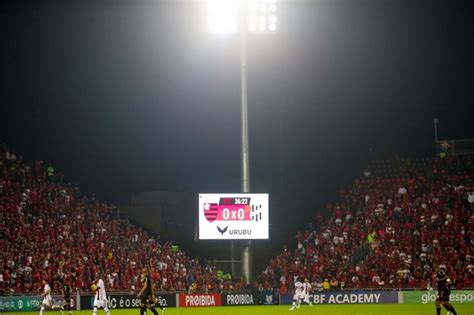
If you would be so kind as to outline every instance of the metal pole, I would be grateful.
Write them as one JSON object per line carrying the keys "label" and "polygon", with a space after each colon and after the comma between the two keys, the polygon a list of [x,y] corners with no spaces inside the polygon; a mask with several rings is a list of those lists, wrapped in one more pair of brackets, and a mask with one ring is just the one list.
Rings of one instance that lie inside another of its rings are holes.
{"label": "metal pole", "polygon": [[438,132],[437,128],[438,120],[437,118],[434,118],[434,135],[435,143],[438,143]]}
{"label": "metal pole", "polygon": [[231,240],[231,273],[233,278],[235,275],[235,268],[234,266],[235,258],[234,251],[235,253],[234,242],[235,241]]}
{"label": "metal pole", "polygon": [[[247,57],[246,28],[242,26],[240,34],[241,38],[240,53],[240,60],[241,82],[241,154],[242,154],[241,158],[242,162],[241,171],[241,178],[242,192],[250,192],[249,160],[248,117],[247,85]],[[242,22],[245,20],[241,18]]]}
{"label": "metal pole", "polygon": [[[247,7],[243,4],[240,11],[240,60],[241,82],[241,164],[241,188],[243,193],[250,192],[250,179],[249,156],[248,118],[247,86],[247,18]],[[244,243],[242,250],[242,274],[246,283],[249,284],[252,280],[252,264],[251,241],[248,241]]]}

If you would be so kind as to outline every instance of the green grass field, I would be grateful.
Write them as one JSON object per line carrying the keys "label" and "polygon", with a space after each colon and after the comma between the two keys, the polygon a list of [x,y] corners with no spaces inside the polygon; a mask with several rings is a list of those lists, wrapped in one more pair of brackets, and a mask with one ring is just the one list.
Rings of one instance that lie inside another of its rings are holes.
{"label": "green grass field", "polygon": [[[423,305],[384,304],[386,305],[318,305],[311,307],[307,305],[302,305],[300,309],[289,311],[289,306],[249,306],[227,307],[211,307],[189,308],[167,308],[164,315],[186,314],[193,315],[242,315],[262,315],[287,314],[302,315],[307,314],[342,315],[436,315],[435,307],[431,304]],[[459,315],[474,315],[474,304],[458,304],[454,306]],[[111,315],[139,315],[139,309],[111,310]],[[75,311],[72,315],[92,315],[92,310],[85,310],[83,311]],[[0,313],[1,314],[33,314],[38,315],[40,312],[31,312],[17,313]],[[47,311],[44,315],[60,314],[59,312]],[[98,310],[98,315],[103,315],[106,313],[102,310]],[[446,315],[447,311],[443,308],[441,314]],[[153,315],[149,310],[147,315]],[[160,315],[162,310],[158,310]]]}

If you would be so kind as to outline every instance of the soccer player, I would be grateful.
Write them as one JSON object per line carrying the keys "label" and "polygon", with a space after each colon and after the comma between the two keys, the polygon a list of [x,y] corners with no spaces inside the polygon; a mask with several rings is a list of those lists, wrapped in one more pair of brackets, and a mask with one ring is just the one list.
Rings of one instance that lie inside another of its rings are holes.
{"label": "soccer player", "polygon": [[301,300],[304,298],[303,285],[301,282],[296,279],[295,286],[295,293],[294,293],[292,306],[289,310],[291,311],[300,307],[301,303]]}
{"label": "soccer player", "polygon": [[106,314],[110,315],[110,311],[107,305],[107,299],[106,290],[104,282],[102,278],[98,278],[100,279],[96,282],[96,287],[94,300],[93,307],[93,315],[96,315],[97,313],[98,308],[103,308]]}
{"label": "soccer player", "polygon": [[53,304],[51,294],[51,288],[48,283],[44,278],[42,282],[43,286],[43,292],[42,296],[44,297],[41,306],[40,311],[40,315],[42,315],[46,307],[51,308],[52,308]]}
{"label": "soccer player", "polygon": [[441,305],[443,305],[446,310],[454,315],[458,315],[457,314],[453,307],[449,302],[450,290],[448,286],[450,281],[446,273],[446,266],[443,264],[441,264],[435,277],[435,281],[437,288],[438,292],[437,297],[435,302],[436,310],[436,315],[440,315],[441,311]]}
{"label": "soccer player", "polygon": [[[154,288],[151,281],[150,276],[148,273],[147,268],[143,268],[141,274],[141,279],[142,287],[140,291],[137,295],[137,298],[140,298],[140,315],[145,315],[148,307],[154,315],[158,315],[158,314],[155,308],[156,298],[154,294]],[[164,306],[162,309],[164,315]]]}
{"label": "soccer player", "polygon": [[71,309],[72,305],[71,290],[68,279],[63,279],[59,282],[61,282],[62,292],[64,300],[64,306],[61,307],[61,310],[67,309],[69,314],[73,314],[72,313]]}
{"label": "soccer player", "polygon": [[54,310],[59,308],[59,306],[53,304],[53,302],[51,294],[51,288],[46,279],[43,279],[42,284],[43,282],[43,292],[42,296],[44,297],[40,308],[40,315],[43,315],[43,311],[44,311],[46,307],[51,309]]}
{"label": "soccer player", "polygon": [[310,297],[309,297],[312,287],[310,283],[308,278],[305,278],[304,282],[302,284],[303,288],[304,302],[308,304],[312,307],[312,302],[310,301]]}

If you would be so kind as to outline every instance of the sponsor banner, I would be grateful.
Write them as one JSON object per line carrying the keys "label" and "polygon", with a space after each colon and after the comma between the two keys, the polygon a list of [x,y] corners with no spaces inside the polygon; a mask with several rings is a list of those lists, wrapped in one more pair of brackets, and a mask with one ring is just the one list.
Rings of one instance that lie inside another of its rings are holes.
{"label": "sponsor banner", "polygon": [[225,239],[269,239],[269,194],[256,194],[246,193],[244,194],[230,193],[225,194],[199,194],[198,198],[199,202],[198,227],[198,236],[200,240],[216,239],[220,240]]}
{"label": "sponsor banner", "polygon": [[[43,296],[0,296],[0,312],[18,312],[35,311],[39,311],[41,304],[43,300]],[[59,305],[64,303],[64,300],[62,296],[53,295],[53,304]],[[75,306],[73,303],[73,307],[75,310]]]}
{"label": "sponsor banner", "polygon": [[39,310],[43,297],[41,296],[7,296],[9,297],[2,296],[0,299],[0,312],[17,312],[32,311]]}
{"label": "sponsor banner", "polygon": [[272,291],[265,291],[263,295],[264,299],[263,300],[263,304],[268,305],[276,304],[276,300],[275,293]]}
{"label": "sponsor banner", "polygon": [[222,306],[222,298],[221,300],[222,294],[179,294],[179,307],[203,307]]}
{"label": "sponsor banner", "polygon": [[[398,291],[357,291],[339,292],[315,292],[310,294],[309,297],[310,301],[314,304],[371,304],[394,303],[398,303]],[[280,296],[280,304],[292,304],[293,294],[286,293]]]}
{"label": "sponsor banner", "polygon": [[261,304],[261,294],[241,293],[237,293],[233,294],[222,294],[222,305],[225,306],[229,306],[250,305],[254,305]]}
{"label": "sponsor banner", "polygon": [[[403,304],[430,304],[435,302],[437,294],[437,291],[403,291]],[[450,301],[461,304],[466,303],[474,303],[474,290],[451,290]]]}
{"label": "sponsor banner", "polygon": [[[133,294],[111,294],[107,296],[107,304],[110,309],[137,308],[141,307],[140,306],[140,299]],[[154,294],[157,298],[157,302],[156,307],[158,308],[162,306],[171,307],[176,307],[176,299],[175,294]],[[93,307],[94,295],[81,295],[81,309],[92,309]]]}
{"label": "sponsor banner", "polygon": [[275,304],[276,300],[275,293],[271,290],[266,291],[259,293],[240,293],[226,294],[222,294],[222,305],[225,306],[253,305],[271,305]]}

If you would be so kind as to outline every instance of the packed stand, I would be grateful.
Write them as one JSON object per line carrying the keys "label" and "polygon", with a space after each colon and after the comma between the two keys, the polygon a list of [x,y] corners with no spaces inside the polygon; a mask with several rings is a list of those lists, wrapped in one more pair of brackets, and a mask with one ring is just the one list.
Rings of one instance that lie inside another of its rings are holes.
{"label": "packed stand", "polygon": [[281,253],[270,261],[267,267],[257,278],[256,285],[260,288],[279,288],[280,294],[293,289],[294,277],[308,278],[317,290],[326,290],[362,288],[429,288],[433,285],[431,279],[435,269],[441,263],[446,264],[454,287],[459,288],[474,287],[474,156],[410,160],[398,158],[372,163],[361,178],[355,180],[350,190],[341,192],[340,201],[335,204],[329,204],[326,209],[327,217],[317,215],[305,230],[296,233],[296,247],[291,250],[285,247]]}
{"label": "packed stand", "polygon": [[149,267],[153,279],[158,285],[157,289],[163,291],[229,291],[242,288],[245,283],[219,277],[215,266],[202,264],[197,258],[190,258],[175,245],[169,242],[161,242],[142,229],[131,224],[128,219],[119,214],[116,208],[86,196],[81,195],[77,187],[64,182],[62,174],[56,172],[52,166],[47,166],[40,160],[31,165],[25,162],[22,157],[11,152],[4,146],[0,146],[0,249],[0,294],[25,293],[37,293],[41,291],[42,278],[46,280],[58,290],[59,286],[58,278],[70,279],[73,290],[87,291],[97,275],[103,275],[108,290],[133,291],[140,287],[139,280],[141,267]]}

